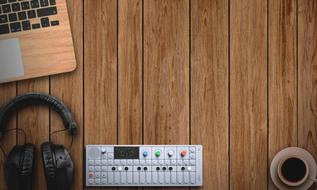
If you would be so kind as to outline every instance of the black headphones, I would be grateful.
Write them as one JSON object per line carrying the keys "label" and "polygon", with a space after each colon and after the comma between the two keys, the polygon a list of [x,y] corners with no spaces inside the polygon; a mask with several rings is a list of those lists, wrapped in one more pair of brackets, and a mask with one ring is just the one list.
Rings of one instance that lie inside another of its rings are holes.
{"label": "black headphones", "polygon": [[[74,165],[69,153],[63,145],[59,145],[48,142],[44,142],[41,146],[41,152],[47,187],[48,190],[65,190],[69,189],[72,183],[74,174]],[[6,158],[4,165],[5,179],[9,190],[32,190],[35,161],[35,144],[26,143],[23,145],[15,145]],[[7,124],[11,115],[18,109],[31,105],[44,105],[50,107],[59,114],[63,121],[65,130],[67,130],[72,138],[72,140],[77,128],[77,125],[69,109],[60,101],[58,99],[47,94],[37,93],[31,93],[19,96],[18,96],[12,100],[0,110],[0,139],[8,130],[6,130]]]}

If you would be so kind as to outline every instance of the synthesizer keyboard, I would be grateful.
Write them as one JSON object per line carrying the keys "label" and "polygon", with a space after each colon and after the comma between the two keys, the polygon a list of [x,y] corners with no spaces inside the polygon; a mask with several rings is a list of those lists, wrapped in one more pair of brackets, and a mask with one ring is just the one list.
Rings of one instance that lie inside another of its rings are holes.
{"label": "synthesizer keyboard", "polygon": [[201,145],[86,145],[86,187],[93,187],[120,186],[202,186],[203,182],[202,161],[202,152],[203,150]]}

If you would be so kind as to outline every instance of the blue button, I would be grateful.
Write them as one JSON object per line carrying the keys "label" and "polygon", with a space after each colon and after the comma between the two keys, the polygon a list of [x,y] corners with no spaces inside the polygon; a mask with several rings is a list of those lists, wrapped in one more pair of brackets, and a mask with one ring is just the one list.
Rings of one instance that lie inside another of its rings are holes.
{"label": "blue button", "polygon": [[148,156],[148,151],[143,151],[143,156],[146,157]]}

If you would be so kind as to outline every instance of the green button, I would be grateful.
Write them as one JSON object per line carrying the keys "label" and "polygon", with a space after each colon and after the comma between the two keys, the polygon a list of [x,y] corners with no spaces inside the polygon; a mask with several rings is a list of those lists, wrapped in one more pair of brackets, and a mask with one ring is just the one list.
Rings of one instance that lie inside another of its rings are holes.
{"label": "green button", "polygon": [[161,153],[158,149],[155,153],[156,157],[158,157],[162,154]]}

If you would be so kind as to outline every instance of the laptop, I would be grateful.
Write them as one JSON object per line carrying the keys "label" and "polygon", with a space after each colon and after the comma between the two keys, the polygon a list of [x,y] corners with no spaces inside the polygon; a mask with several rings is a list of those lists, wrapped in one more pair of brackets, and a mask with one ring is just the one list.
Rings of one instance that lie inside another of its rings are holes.
{"label": "laptop", "polygon": [[70,26],[66,0],[0,0],[0,83],[15,81],[44,76],[73,71],[76,67],[76,63],[73,43]]}

